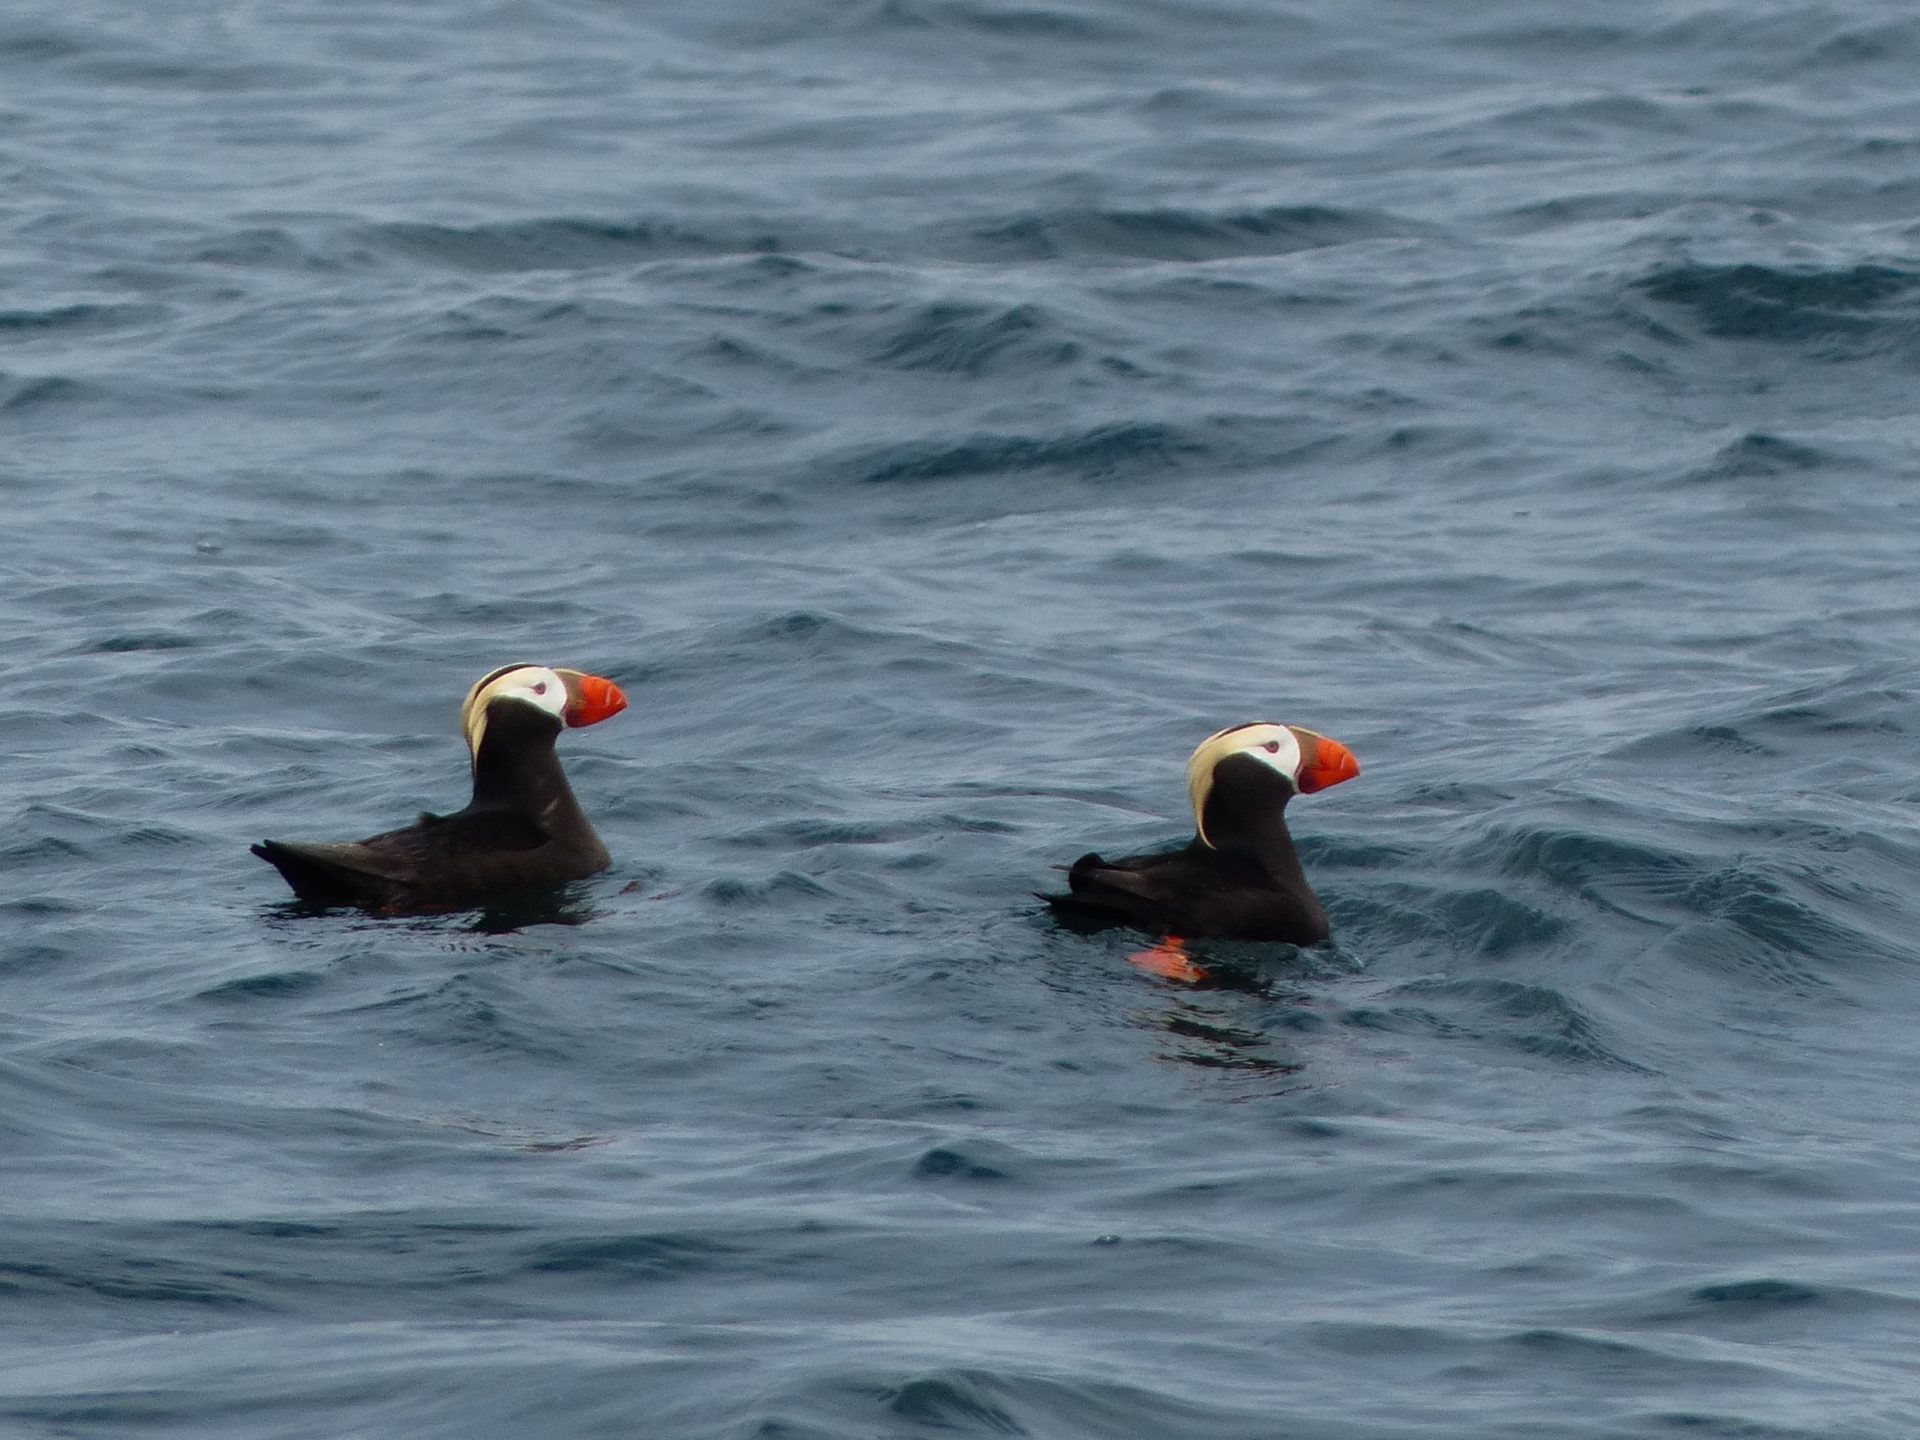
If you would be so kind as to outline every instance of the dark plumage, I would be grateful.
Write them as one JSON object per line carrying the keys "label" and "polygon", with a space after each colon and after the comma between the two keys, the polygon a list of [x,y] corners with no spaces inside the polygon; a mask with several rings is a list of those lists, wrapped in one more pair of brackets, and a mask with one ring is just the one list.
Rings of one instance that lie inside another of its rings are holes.
{"label": "dark plumage", "polygon": [[474,793],[468,807],[451,815],[423,814],[415,824],[352,843],[262,842],[251,849],[276,867],[300,899],[316,903],[361,906],[388,914],[479,905],[501,894],[573,881],[605,869],[611,859],[577,802],[553,750],[561,729],[597,723],[627,707],[625,697],[612,682],[577,671],[518,665],[497,670],[472,687],[461,713],[471,755]]}
{"label": "dark plumage", "polygon": [[1328,938],[1325,912],[1307,881],[1285,820],[1285,807],[1295,794],[1328,788],[1358,774],[1358,763],[1342,744],[1298,727],[1252,724],[1221,730],[1197,748],[1187,767],[1197,834],[1179,850],[1109,861],[1094,853],[1083,856],[1068,869],[1069,894],[1041,895],[1064,919],[1098,925],[1123,924],[1186,938],[1205,937],[1312,944]]}

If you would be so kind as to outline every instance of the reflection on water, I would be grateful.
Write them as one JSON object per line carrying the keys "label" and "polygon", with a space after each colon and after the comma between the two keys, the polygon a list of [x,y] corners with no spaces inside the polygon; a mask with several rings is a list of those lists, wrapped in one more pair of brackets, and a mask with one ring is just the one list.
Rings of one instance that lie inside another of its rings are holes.
{"label": "reflection on water", "polygon": [[1304,1060],[1289,1051],[1285,1040],[1249,1027],[1220,1020],[1196,1005],[1180,1004],[1150,1018],[1150,1023],[1174,1040],[1175,1046],[1156,1051],[1156,1057],[1211,1069],[1248,1071],[1268,1075],[1294,1075],[1305,1067]]}
{"label": "reflection on water", "polygon": [[338,906],[297,899],[278,901],[261,908],[262,917],[275,926],[330,917],[344,920],[351,929],[402,928],[445,931],[451,928],[475,934],[501,935],[540,925],[581,926],[602,913],[589,902],[585,883],[560,888],[522,891],[498,896],[477,907],[423,907],[389,911],[371,911],[358,907]]}
{"label": "reflection on water", "polygon": [[555,890],[531,891],[494,899],[479,909],[468,928],[477,933],[502,934],[538,925],[580,926],[585,924],[601,913],[588,902],[583,886],[571,886]]}
{"label": "reflection on water", "polygon": [[1144,1016],[1145,1023],[1177,1043],[1156,1053],[1156,1057],[1206,1068],[1288,1076],[1303,1070],[1305,1062],[1285,1039],[1244,1022],[1244,1018],[1228,1019],[1210,1009],[1206,992],[1225,992],[1222,997],[1243,996],[1290,1010],[1304,1009],[1316,1003],[1313,993],[1298,984],[1298,974],[1284,978],[1275,970],[1291,963],[1297,971],[1304,952],[1289,946],[1194,942],[1171,936],[1126,956],[1128,963],[1189,992],[1167,1010]]}

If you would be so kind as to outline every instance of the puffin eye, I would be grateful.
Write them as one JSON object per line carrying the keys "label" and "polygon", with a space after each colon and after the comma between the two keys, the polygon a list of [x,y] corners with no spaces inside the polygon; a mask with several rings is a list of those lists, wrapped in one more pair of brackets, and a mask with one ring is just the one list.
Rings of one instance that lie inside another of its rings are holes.
{"label": "puffin eye", "polygon": [[547,690],[547,684],[543,681],[536,684],[533,688],[534,695],[544,695]]}
{"label": "puffin eye", "polygon": [[1278,740],[1270,740],[1265,743],[1263,748],[1270,754],[1277,754],[1281,748]]}

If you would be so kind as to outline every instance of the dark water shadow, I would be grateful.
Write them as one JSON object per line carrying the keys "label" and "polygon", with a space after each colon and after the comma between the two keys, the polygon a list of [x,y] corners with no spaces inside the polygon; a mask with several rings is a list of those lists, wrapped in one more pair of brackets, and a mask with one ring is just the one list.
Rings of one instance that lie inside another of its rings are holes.
{"label": "dark water shadow", "polygon": [[386,911],[292,899],[263,906],[260,914],[270,925],[277,927],[325,918],[346,919],[352,929],[403,927],[409,929],[501,935],[540,925],[581,926],[598,917],[601,912],[582,891],[572,886],[558,889],[521,891],[495,897],[477,906],[411,909],[402,911]]}
{"label": "dark water shadow", "polygon": [[1328,1028],[1318,984],[1351,975],[1356,967],[1351,956],[1335,946],[1302,947],[1276,942],[1171,939],[1089,917],[1050,913],[1037,917],[1059,935],[1085,937],[1114,963],[1115,971],[1127,968],[1165,1002],[1133,1013],[1129,1021],[1154,1036],[1153,1058],[1258,1084],[1258,1094],[1271,1096],[1302,1088],[1310,1061],[1298,1038]]}

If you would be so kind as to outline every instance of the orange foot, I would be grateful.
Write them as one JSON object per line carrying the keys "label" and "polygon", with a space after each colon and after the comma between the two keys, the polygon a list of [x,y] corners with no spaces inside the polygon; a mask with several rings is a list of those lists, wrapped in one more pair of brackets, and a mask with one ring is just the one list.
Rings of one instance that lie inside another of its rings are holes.
{"label": "orange foot", "polygon": [[1197,983],[1207,978],[1207,972],[1191,959],[1181,937],[1169,936],[1149,949],[1132,953],[1127,957],[1130,963],[1162,978],[1188,983]]}

